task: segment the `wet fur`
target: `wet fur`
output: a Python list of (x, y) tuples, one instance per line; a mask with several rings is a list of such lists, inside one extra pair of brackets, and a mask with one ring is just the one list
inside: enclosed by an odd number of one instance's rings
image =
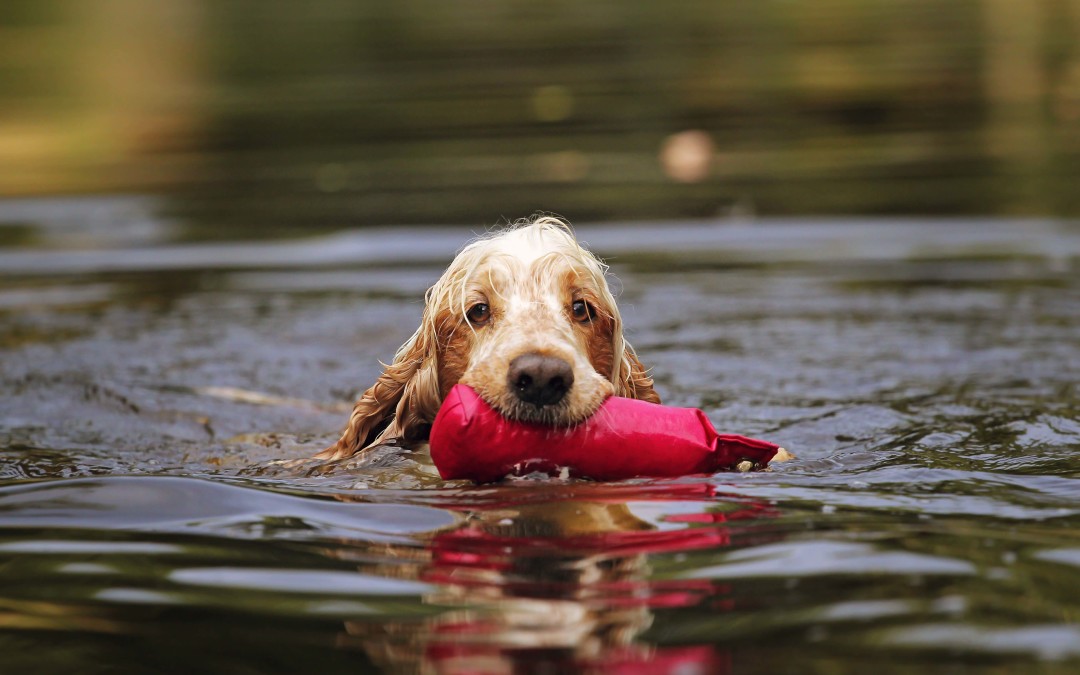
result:
[[(375, 445), (393, 442), (409, 445), (423, 442), (446, 393), (459, 381), (473, 387), (491, 405), (507, 417), (567, 427), (585, 419), (595, 411), (606, 397), (613, 394), (660, 403), (651, 378), (624, 337), (622, 321), (607, 281), (607, 266), (577, 242), (567, 222), (547, 216), (521, 222), (472, 242), (460, 252), (436, 284), (427, 291), (420, 328), (401, 347), (375, 383), (357, 401), (340, 440), (316, 456), (328, 460), (344, 459)], [(576, 379), (565, 399), (555, 406), (537, 409), (521, 403), (506, 386), (507, 364), (517, 356), (534, 352), (560, 357), (572, 365)], [(491, 305), (491, 319), (484, 325), (472, 325), (465, 316), (477, 301)], [(581, 323), (573, 321), (570, 306), (578, 299), (587, 301), (594, 310), (592, 321)]]

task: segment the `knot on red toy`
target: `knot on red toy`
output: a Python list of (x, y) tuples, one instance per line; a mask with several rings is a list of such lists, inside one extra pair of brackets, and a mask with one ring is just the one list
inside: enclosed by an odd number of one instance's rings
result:
[(443, 479), (470, 479), (477, 482), (492, 482), (509, 475), (524, 475), (538, 471), (555, 475), (565, 469), (572, 476), (606, 481), (642, 477), (672, 477), (732, 470), (745, 461), (756, 467), (765, 466), (778, 451), (779, 445), (734, 434), (718, 434), (702, 411), (690, 408), (674, 408), (623, 397), (609, 397), (589, 419), (569, 429), (507, 420), (479, 397), (473, 389), (459, 384), (451, 389), (437, 415), (430, 434), (431, 456)]

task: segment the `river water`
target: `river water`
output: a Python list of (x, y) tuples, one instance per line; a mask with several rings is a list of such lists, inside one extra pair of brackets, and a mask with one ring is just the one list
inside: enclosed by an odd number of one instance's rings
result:
[(532, 480), (485, 486), (441, 482), (424, 456), (386, 452), (335, 467), (304, 460), (336, 438), (351, 403), (419, 322), (422, 293), (471, 233), (465, 228), (364, 229), (302, 239), (252, 242), (182, 241), (148, 198), (6, 201), (0, 212), (0, 464), (0, 671), (41, 673), (466, 673), (899, 673), (1077, 672), (1080, 656), (1080, 229), (1069, 223), (994, 220), (670, 222), (582, 226), (578, 234), (613, 265), (629, 335), (668, 404), (702, 407), (720, 430), (771, 439), (794, 451), (798, 459), (764, 472), (615, 483)]

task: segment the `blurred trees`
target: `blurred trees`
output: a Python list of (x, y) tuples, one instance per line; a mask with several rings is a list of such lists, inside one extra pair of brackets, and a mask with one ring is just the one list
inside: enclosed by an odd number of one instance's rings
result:
[(1080, 198), (1080, 0), (763, 0), (650, 2), (618, 0), (571, 2), (391, 0), (288, 2), (281, 0), (51, 2), (9, 0), (0, 11), (0, 194), (149, 189), (179, 196), (176, 205), (212, 233), (239, 227), (289, 229), (397, 222), (487, 222), (547, 208), (577, 220), (761, 213), (1078, 214)]

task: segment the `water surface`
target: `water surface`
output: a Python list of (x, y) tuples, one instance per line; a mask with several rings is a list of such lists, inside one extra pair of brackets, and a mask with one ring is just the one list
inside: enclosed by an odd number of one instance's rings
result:
[[(614, 265), (630, 336), (669, 404), (702, 407), (721, 430), (769, 438), (794, 450), (799, 459), (766, 472), (603, 484), (528, 480), (492, 486), (440, 482), (424, 455), (383, 453), (334, 467), (278, 461), (306, 458), (335, 439), (350, 404), (419, 322), (422, 294), (470, 232), (457, 228), (347, 231), (320, 238), (253, 243), (176, 242), (168, 223), (149, 219), (135, 239), (91, 232), (77, 243), (62, 232), (63, 201), (44, 214), (21, 202), (16, 220), (33, 234), (0, 251), (0, 643), (5, 671), (66, 673), (519, 672), (793, 672), (1073, 673), (1080, 664), (1080, 230), (1068, 223), (1004, 221), (774, 221), (583, 226), (581, 236)], [(94, 202), (98, 211), (145, 208), (145, 199)]]

